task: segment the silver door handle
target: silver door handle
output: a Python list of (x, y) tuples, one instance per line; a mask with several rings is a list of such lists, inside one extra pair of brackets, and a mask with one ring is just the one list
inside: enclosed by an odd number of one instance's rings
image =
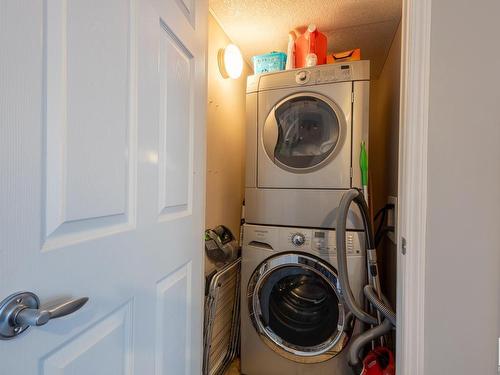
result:
[(78, 310), (89, 300), (86, 296), (85, 298), (74, 299), (63, 303), (49, 310), (43, 310), (27, 308), (22, 308), (15, 316), (14, 320), (19, 325), (40, 326), (46, 324), (51, 319), (53, 319), (68, 315)]
[(5, 299), (0, 303), (0, 339), (10, 339), (20, 334), (31, 326), (40, 326), (45, 324), (50, 320), (68, 315), (80, 309), (88, 301), (87, 297), (69, 300), (49, 309), (39, 309), (40, 303), (38, 296), (30, 292), (19, 292), (11, 295)]

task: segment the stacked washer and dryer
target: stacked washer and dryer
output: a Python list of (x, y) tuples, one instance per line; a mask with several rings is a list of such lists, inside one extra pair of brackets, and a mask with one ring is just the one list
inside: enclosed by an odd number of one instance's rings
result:
[[(358, 61), (252, 76), (247, 81), (247, 134), (246, 169), (246, 223), (244, 229), (242, 257), (241, 360), (242, 373), (246, 375), (334, 375), (351, 373), (345, 356), (351, 335), (359, 329), (343, 300), (338, 279), (335, 228), (336, 211), (343, 193), (353, 187), (361, 187), (361, 174), (358, 163), (362, 142), (368, 142), (369, 88), (369, 61)], [(355, 296), (362, 298), (362, 288), (366, 283), (366, 268), (363, 227), (360, 213), (354, 206), (348, 217), (347, 243), (349, 280)]]

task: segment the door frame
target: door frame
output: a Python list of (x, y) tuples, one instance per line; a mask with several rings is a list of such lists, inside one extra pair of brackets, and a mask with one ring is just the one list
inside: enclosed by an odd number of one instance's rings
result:
[(399, 160), (398, 170), (399, 174), (398, 234), (397, 277), (397, 373), (403, 375), (424, 375), (424, 360), (425, 350), (424, 343), (425, 321), (425, 277), (426, 269), (425, 251), (427, 216), (427, 159), (430, 65), (431, 0), (403, 0), (401, 64)]

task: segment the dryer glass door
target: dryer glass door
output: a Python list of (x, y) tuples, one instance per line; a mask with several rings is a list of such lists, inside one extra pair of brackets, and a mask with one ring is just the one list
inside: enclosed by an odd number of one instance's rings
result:
[(270, 114), (264, 130), (264, 144), (268, 155), (277, 165), (286, 170), (307, 172), (319, 168), (333, 157), (341, 136), (340, 112), (340, 108), (330, 100), (318, 94), (309, 93), (294, 95), (287, 98), (277, 105)]
[(256, 271), (249, 285), (249, 306), (254, 325), (264, 341), (274, 350), (285, 357), (300, 362), (312, 363), (324, 361), (336, 355), (342, 348), (345, 343), (346, 331), (343, 327), (345, 323), (344, 310), (336, 287), (337, 281), (335, 270), (320, 259), (313, 256), (297, 253), (284, 253), (266, 260)]

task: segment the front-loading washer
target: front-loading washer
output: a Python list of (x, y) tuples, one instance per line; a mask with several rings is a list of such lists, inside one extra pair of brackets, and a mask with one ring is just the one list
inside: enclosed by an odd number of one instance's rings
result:
[[(350, 336), (359, 329), (344, 303), (338, 280), (335, 240), (335, 231), (319, 229), (244, 225), (244, 240), (242, 253), (241, 296), (241, 365), (242, 375), (344, 375), (351, 374), (346, 357)], [(347, 235), (348, 263), (349, 277), (354, 295), (362, 299), (362, 288), (366, 281), (366, 271), (362, 232), (349, 231)]]
[[(335, 214), (331, 212), (338, 204), (343, 193), (353, 187), (361, 187), (361, 175), (358, 162), (362, 142), (368, 145), (369, 61), (357, 61), (348, 63), (324, 65), (310, 68), (250, 76), (247, 82), (247, 115), (246, 194), (246, 221), (257, 224), (335, 228)], [(349, 227), (361, 229), (361, 224), (354, 212), (349, 219)]]

